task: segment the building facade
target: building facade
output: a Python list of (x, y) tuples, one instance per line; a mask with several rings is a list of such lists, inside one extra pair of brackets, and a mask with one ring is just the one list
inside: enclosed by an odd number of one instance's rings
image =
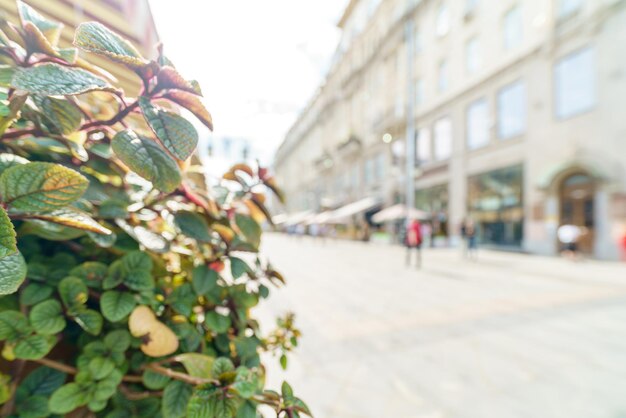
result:
[[(478, 224), (482, 245), (549, 255), (558, 253), (557, 230), (560, 224), (573, 223), (587, 228), (580, 243), (584, 251), (601, 259), (618, 259), (626, 230), (626, 56), (618, 49), (626, 40), (626, 0), (352, 0), (339, 23), (343, 36), (327, 79), (290, 130), (275, 157), (276, 174), (289, 199), (287, 212), (337, 207), (367, 196), (375, 196), (387, 205), (405, 201), (405, 150), (415, 147), (415, 206), (432, 213), (439, 234), (451, 245), (458, 241), (460, 223), (469, 216)], [(407, 132), (414, 142), (407, 146)], [(416, 130), (406, 130), (409, 121)]]
[[(47, 18), (64, 24), (59, 43), (63, 47), (69, 47), (72, 43), (75, 29), (80, 23), (88, 21), (99, 21), (132, 42), (146, 58), (155, 58), (157, 54), (155, 47), (159, 40), (154, 21), (150, 9), (148, 0), (26, 0), (27, 3)], [(104, 68), (118, 80), (115, 84), (132, 96), (138, 94), (142, 82), (134, 72), (123, 66), (113, 63), (105, 58), (94, 54), (90, 54), (89, 62)], [(10, 22), (19, 22), (19, 17), (15, 0), (0, 0), (0, 11)]]

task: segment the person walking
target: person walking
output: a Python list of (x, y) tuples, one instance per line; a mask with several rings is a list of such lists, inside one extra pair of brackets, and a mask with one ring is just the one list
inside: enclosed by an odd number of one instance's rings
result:
[(406, 265), (409, 266), (411, 265), (411, 256), (412, 252), (416, 252), (416, 266), (418, 269), (421, 268), (421, 253), (422, 235), (421, 224), (417, 219), (413, 219), (409, 221), (406, 231), (405, 244), (407, 249), (406, 256)]
[(579, 247), (578, 245), (580, 237), (583, 233), (582, 229), (578, 226), (569, 223), (565, 223), (558, 228), (557, 233), (558, 238), (561, 245), (561, 254), (565, 257), (575, 261), (579, 256)]
[(466, 259), (475, 260), (477, 257), (477, 233), (475, 224), (472, 219), (465, 219), (461, 225), (461, 234), (463, 241), (464, 250), (463, 252)]

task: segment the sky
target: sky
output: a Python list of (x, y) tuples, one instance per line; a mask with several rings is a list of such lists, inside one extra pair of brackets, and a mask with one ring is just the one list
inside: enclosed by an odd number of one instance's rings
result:
[(159, 35), (165, 47), (165, 52), (185, 78), (198, 80), (203, 90), (206, 104), (214, 119), (214, 137), (227, 136), (248, 138), (264, 163), (268, 163), (301, 109), (306, 105), (322, 82), (339, 39), (339, 31), (336, 25), (346, 4), (346, 0), (149, 0)]

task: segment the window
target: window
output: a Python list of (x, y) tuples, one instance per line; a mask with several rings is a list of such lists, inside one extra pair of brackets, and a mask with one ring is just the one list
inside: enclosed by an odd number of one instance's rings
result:
[(470, 149), (474, 149), (482, 147), (488, 144), (489, 140), (489, 111), (486, 99), (480, 99), (471, 103), (467, 110), (467, 144)]
[(422, 79), (421, 78), (416, 80), (415, 85), (415, 102), (416, 106), (421, 106), (419, 105), (423, 104), (424, 98), (424, 83)]
[(504, 17), (504, 46), (507, 51), (520, 45), (523, 37), (523, 23), (521, 11), (519, 6), (515, 6), (506, 13)]
[(439, 92), (443, 92), (447, 90), (448, 88), (448, 76), (447, 61), (444, 60), (439, 63), (438, 72), (438, 88)]
[(449, 158), (452, 153), (452, 128), (450, 118), (446, 117), (438, 120), (434, 126), (434, 156), (436, 160), (443, 160)]
[(449, 32), (450, 28), (450, 20), (448, 8), (445, 4), (442, 4), (437, 11), (435, 27), (435, 32), (437, 37), (443, 37)]
[(480, 242), (487, 244), (504, 246), (517, 247), (521, 246), (523, 238), (524, 214), (523, 201), (524, 170), (522, 165), (517, 165), (472, 176), (468, 180), (467, 199), (468, 208), (473, 219), (476, 223)]
[(579, 10), (582, 6), (583, 0), (558, 0), (558, 18), (565, 18)]
[(423, 128), (418, 131), (416, 149), (416, 163), (421, 164), (431, 161), (431, 155), (432, 149), (430, 132), (428, 128)]
[(557, 63), (554, 69), (555, 87), (556, 99), (555, 97), (556, 116), (559, 118), (567, 118), (582, 113), (591, 109), (596, 104), (596, 93), (594, 63), (594, 52), (592, 48), (586, 48), (566, 56)]
[(519, 81), (502, 88), (498, 94), (498, 136), (502, 139), (510, 138), (524, 133), (526, 128), (526, 92), (525, 85)]
[(466, 70), (468, 74), (473, 74), (480, 68), (481, 64), (480, 44), (477, 37), (473, 37), (466, 43), (465, 52), (465, 60)]

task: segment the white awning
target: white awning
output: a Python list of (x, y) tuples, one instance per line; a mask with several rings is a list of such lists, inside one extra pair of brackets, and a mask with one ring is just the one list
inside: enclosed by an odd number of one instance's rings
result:
[(308, 219), (308, 224), (323, 224), (327, 223), (333, 211), (325, 211), (315, 215)]
[(369, 210), (381, 204), (381, 200), (374, 197), (368, 197), (344, 206), (335, 210), (330, 214), (326, 223), (349, 223), (351, 217), (355, 215)]
[(288, 216), (287, 220), (284, 222), (286, 226), (301, 224), (299, 223), (304, 223), (309, 217), (313, 215), (312, 211), (306, 210), (308, 211), (299, 212)]
[(378, 212), (371, 218), (374, 223), (381, 223), (398, 220), (406, 219), (407, 217), (422, 220), (426, 220), (430, 219), (429, 213), (413, 208), (407, 213), (407, 207), (402, 204), (397, 204), (390, 207), (384, 209)]
[(273, 216), (272, 219), (272, 223), (275, 225), (280, 225), (286, 222), (288, 218), (288, 215), (283, 213), (282, 214), (278, 214)]

